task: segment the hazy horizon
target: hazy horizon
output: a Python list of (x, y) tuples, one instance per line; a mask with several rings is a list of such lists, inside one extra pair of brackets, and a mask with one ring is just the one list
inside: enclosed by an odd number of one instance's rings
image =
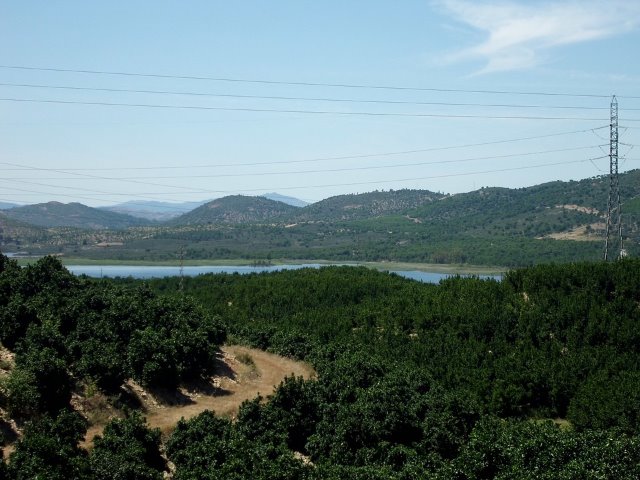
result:
[(0, 200), (25, 204), (78, 201), (93, 206), (115, 205), (128, 200), (186, 202), (237, 194), (258, 195), (270, 190), (311, 203), (340, 194), (405, 188), (460, 193), (488, 186), (519, 188), (556, 180), (583, 178), (607, 173), (611, 95), (617, 95), (620, 129), (620, 172), (636, 168), (640, 163), (635, 147), (640, 145), (640, 64), (628, 60), (629, 45), (640, 45), (640, 4), (634, 0), (529, 2), (522, 0), (409, 0), (400, 4), (381, 1), (361, 2), (210, 2), (96, 3), (73, 0), (59, 4), (26, 1), (5, 4), (0, 22), (0, 188)]
[[(46, 200), (41, 202), (29, 203), (19, 203), (8, 200), (0, 201), (0, 204), (7, 203), (12, 203), (20, 206), (24, 206), (56, 202), (64, 204), (78, 203), (95, 208), (104, 208), (115, 207), (123, 205), (136, 205), (140, 206), (144, 205), (161, 204), (179, 205), (186, 204), (202, 204), (236, 194), (229, 194), (217, 197), (179, 202), (175, 202), (158, 200), (126, 199), (116, 203), (97, 205), (92, 205), (87, 202), (72, 199), (60, 201), (61, 200)], [(383, 189), (377, 189), (326, 196), (314, 202), (306, 202), (309, 204), (315, 203), (333, 197), (343, 195), (357, 195), (375, 192), (386, 192), (398, 190), (404, 190), (404, 188), (393, 188)], [(436, 193), (440, 193), (446, 195), (455, 195), (468, 193), (485, 188), (526, 188), (538, 186), (542, 184), (533, 184), (520, 187), (504, 187), (488, 185), (484, 185), (480, 186), (475, 189), (457, 193), (429, 190)], [(260, 194), (237, 194), (250, 197), (265, 197), (272, 194), (279, 195), (295, 200), (302, 200), (294, 196), (282, 194), (280, 192), (270, 191)], [(576, 178), (565, 180), (551, 180), (545, 183), (560, 181), (567, 182), (584, 180), (601, 176), (608, 176), (608, 173), (601, 173), (598, 175), (593, 175), (582, 178)], [(429, 189), (409, 189), (412, 190), (427, 190)]]

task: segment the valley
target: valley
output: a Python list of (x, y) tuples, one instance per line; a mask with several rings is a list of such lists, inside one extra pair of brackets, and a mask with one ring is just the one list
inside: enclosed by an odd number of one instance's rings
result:
[[(53, 254), (82, 261), (113, 262), (175, 263), (181, 261), (215, 263), (270, 261), (392, 262), (516, 267), (545, 262), (596, 260), (602, 255), (608, 176), (569, 182), (553, 182), (520, 189), (490, 188), (454, 195), (418, 190), (395, 190), (336, 196), (301, 208), (263, 197), (231, 196), (213, 200), (163, 223), (72, 204), (56, 204), (13, 208), (0, 213), (3, 251), (25, 252), (33, 256)], [(624, 230), (627, 252), (638, 254), (639, 226), (640, 171), (635, 170), (621, 175), (620, 183), (623, 196)], [(97, 218), (90, 217), (95, 209)]]

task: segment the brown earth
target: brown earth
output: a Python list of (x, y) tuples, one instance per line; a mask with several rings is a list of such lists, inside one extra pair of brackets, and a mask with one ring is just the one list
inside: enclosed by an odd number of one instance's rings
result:
[(578, 211), (584, 213), (596, 215), (600, 215), (600, 213), (597, 209), (589, 207), (580, 206), (573, 204), (568, 204), (566, 205), (556, 205), (555, 207), (557, 208), (569, 210), (573, 210)]
[(538, 238), (552, 238), (558, 240), (590, 241), (602, 241), (603, 237), (601, 231), (604, 229), (605, 225), (600, 223), (595, 223), (590, 225), (591, 229), (589, 232), (586, 225), (579, 226), (566, 232), (557, 232)]
[[(20, 431), (19, 427), (15, 421), (9, 417), (8, 413), (2, 408), (0, 408), (0, 434), (8, 444), (17, 440)], [(5, 380), (15, 365), (15, 354), (11, 352), (3, 346), (0, 346), (0, 381)], [(7, 445), (2, 447), (2, 456), (6, 459), (13, 450), (13, 445)]]
[[(259, 350), (235, 345), (222, 347), (217, 360), (217, 374), (206, 381), (194, 383), (180, 387), (177, 391), (145, 390), (133, 381), (128, 381), (124, 387), (133, 401), (138, 403), (150, 428), (159, 428), (164, 435), (170, 433), (181, 418), (189, 419), (209, 409), (219, 415), (234, 418), (242, 402), (254, 398), (259, 394), (266, 397), (288, 376), (314, 377), (315, 373), (310, 365)], [(87, 432), (83, 446), (90, 447), (95, 436), (101, 434), (105, 424), (113, 417), (120, 417), (121, 413), (109, 406), (106, 401), (97, 394), (89, 398), (77, 397), (73, 403), (92, 423)]]

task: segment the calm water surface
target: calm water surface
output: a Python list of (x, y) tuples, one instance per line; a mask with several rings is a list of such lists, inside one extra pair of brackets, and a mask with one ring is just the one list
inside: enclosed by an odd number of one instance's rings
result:
[[(157, 278), (180, 275), (180, 266), (157, 266), (97, 265), (66, 265), (67, 269), (76, 275), (85, 275), (96, 278), (107, 277), (111, 278), (118, 277), (131, 277), (140, 279)], [(183, 275), (188, 276), (195, 276), (208, 273), (234, 273), (243, 274), (278, 271), (283, 270), (292, 270), (304, 268), (320, 268), (328, 265), (319, 264), (301, 264), (297, 265), (251, 266), (183, 266)], [(390, 271), (406, 278), (429, 283), (437, 283), (451, 274), (419, 271), (398, 271)], [(500, 279), (500, 276), (481, 276), (481, 278), (493, 278)]]

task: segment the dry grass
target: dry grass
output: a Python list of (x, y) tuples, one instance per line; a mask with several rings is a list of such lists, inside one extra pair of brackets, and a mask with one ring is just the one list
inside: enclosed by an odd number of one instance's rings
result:
[(558, 240), (588, 241), (602, 241), (602, 235), (596, 231), (597, 224), (591, 225), (591, 231), (587, 231), (587, 225), (579, 226), (565, 232), (560, 232), (552, 233), (540, 238), (552, 238)]
[[(146, 417), (150, 428), (159, 428), (165, 436), (170, 433), (181, 418), (189, 419), (206, 410), (215, 411), (218, 415), (234, 418), (242, 402), (260, 395), (270, 395), (276, 386), (288, 376), (292, 375), (310, 378), (316, 374), (310, 365), (259, 350), (234, 345), (222, 347), (218, 360), (217, 375), (209, 379), (181, 386), (178, 391), (146, 390), (130, 380), (125, 387), (129, 394), (137, 399)], [(100, 434), (109, 416), (102, 421), (97, 421), (99, 417), (94, 416), (95, 422), (89, 429), (85, 438), (84, 447), (90, 447), (95, 435)], [(84, 412), (87, 417), (93, 414), (87, 405)]]
[(237, 355), (236, 358), (239, 362), (245, 365), (255, 367), (255, 363), (252, 357), (248, 353), (242, 352)]
[(15, 364), (15, 354), (10, 351), (3, 346), (0, 346), (0, 373), (9, 373), (13, 368)]

